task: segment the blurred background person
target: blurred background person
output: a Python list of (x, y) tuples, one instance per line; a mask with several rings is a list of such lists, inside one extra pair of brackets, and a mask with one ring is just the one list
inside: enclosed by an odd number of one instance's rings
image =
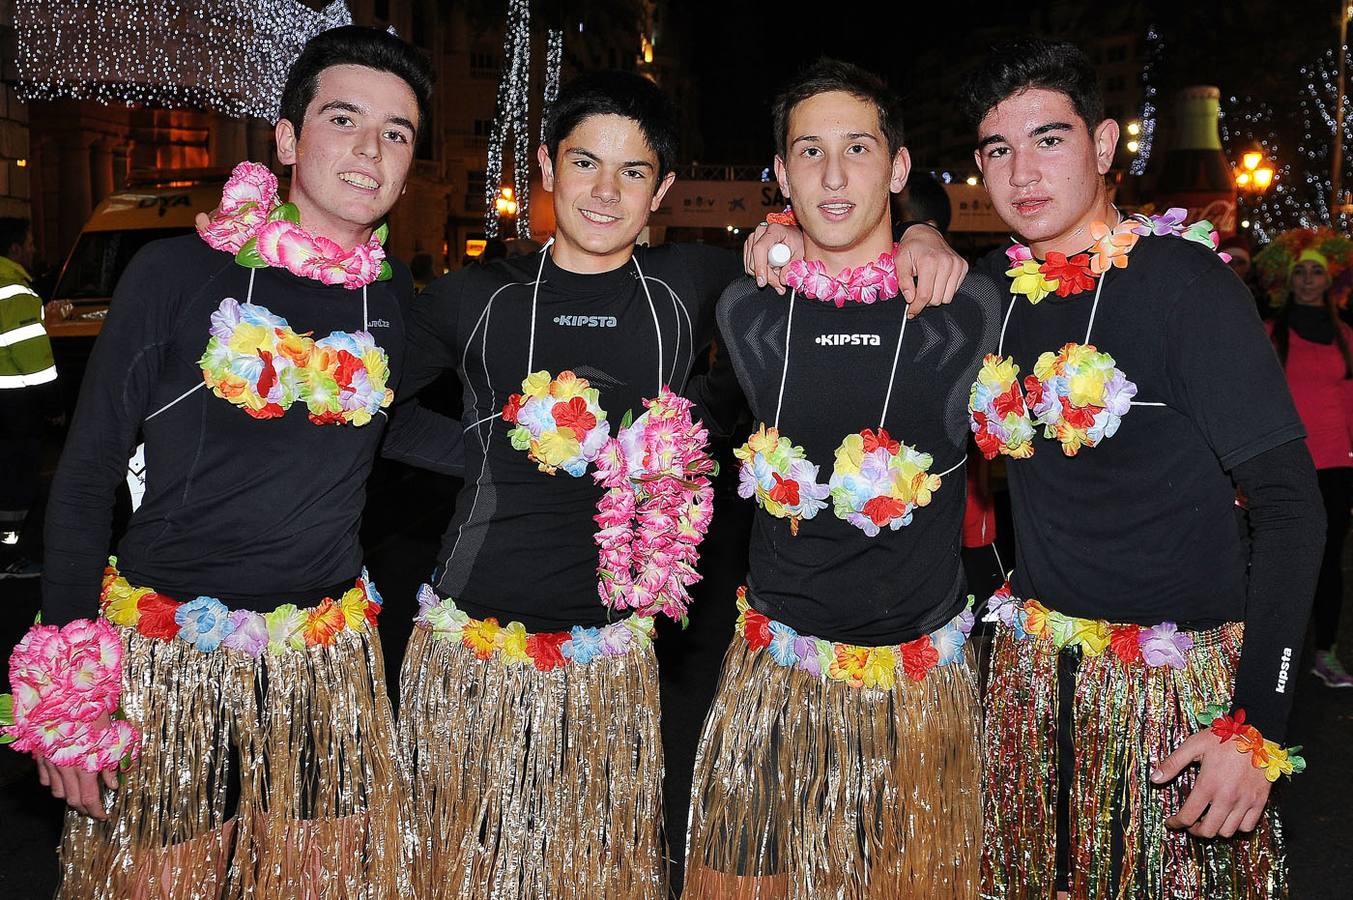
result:
[(1327, 515), (1327, 535), (1312, 615), (1315, 649), (1314, 674), (1330, 688), (1353, 688), (1353, 679), (1339, 659), (1336, 648), (1343, 597), (1342, 557), (1353, 500), (1353, 330), (1341, 320), (1339, 310), (1353, 275), (1347, 271), (1353, 259), (1353, 243), (1326, 230), (1295, 229), (1284, 233), (1261, 252), (1255, 262), (1276, 297), (1279, 277), (1286, 276), (1281, 287), (1285, 301), (1273, 309), (1269, 328), (1297, 409), (1307, 432), (1307, 443), (1317, 469), (1318, 480)]
[(0, 579), (38, 577), (42, 567), (25, 556), (24, 523), (39, 491), (42, 436), (45, 424), (60, 425), (62, 417), (59, 390), (51, 346), (43, 321), (43, 303), (33, 289), (30, 270), (35, 252), (29, 220), (24, 218), (0, 217), (0, 309)]

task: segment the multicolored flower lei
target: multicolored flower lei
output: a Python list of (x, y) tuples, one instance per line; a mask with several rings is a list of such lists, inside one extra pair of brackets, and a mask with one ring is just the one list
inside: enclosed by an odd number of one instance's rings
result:
[[(123, 648), (116, 630), (104, 620), (77, 619), (63, 626), (35, 624), (15, 648), (10, 658), (9, 678), (15, 694), (0, 697), (0, 743), (11, 743), (15, 750), (44, 757), (57, 766), (77, 766), (90, 774), (129, 763), (139, 755), (140, 737), (135, 728), (118, 714), (121, 689)], [(113, 717), (107, 726), (98, 727), (95, 722), (103, 716)]]
[(1210, 728), (1223, 744), (1234, 738), (1236, 751), (1250, 754), (1252, 767), (1264, 770), (1268, 782), (1274, 782), (1283, 775), (1290, 777), (1305, 771), (1306, 761), (1299, 755), (1300, 745), (1284, 748), (1273, 741), (1264, 739), (1259, 730), (1245, 722), (1246, 715), (1243, 709), (1237, 710), (1234, 715), (1229, 714), (1227, 705), (1222, 704), (1211, 704), (1193, 718), (1200, 728)]
[(795, 445), (773, 428), (762, 423), (744, 444), (734, 450), (734, 455), (740, 460), (738, 493), (741, 498), (755, 497), (756, 502), (772, 516), (789, 519), (791, 533), (797, 534), (800, 520), (810, 519), (827, 506), (826, 500), (831, 490), (829, 485), (817, 483), (819, 467), (809, 461), (803, 448)]
[(556, 379), (544, 370), (527, 375), (522, 384), (522, 394), (511, 394), (502, 412), (503, 420), (516, 426), (507, 433), (513, 449), (526, 451), (542, 473), (553, 475), (560, 469), (575, 477), (581, 477), (610, 437), (610, 425), (606, 412), (599, 406), (599, 391), (570, 370), (562, 371)]
[(1188, 663), (1186, 654), (1193, 648), (1193, 639), (1188, 633), (1180, 632), (1175, 622), (1165, 621), (1150, 627), (1133, 624), (1114, 624), (1103, 620), (1072, 617), (1048, 609), (1035, 600), (1021, 600), (1013, 595), (1008, 583), (997, 590), (988, 601), (983, 621), (1000, 623), (1012, 629), (1018, 640), (1049, 639), (1058, 650), (1070, 645), (1077, 645), (1086, 656), (1095, 657), (1109, 650), (1125, 665), (1167, 666), (1183, 670)]
[(848, 267), (836, 276), (829, 275), (823, 262), (819, 260), (796, 259), (785, 266), (783, 278), (786, 285), (805, 297), (834, 303), (840, 309), (848, 301), (867, 305), (895, 297), (900, 291), (893, 251), (880, 254), (877, 260), (856, 268)]
[(1015, 458), (1027, 458), (1035, 452), (1032, 441), (1034, 430), (1018, 379), (1019, 368), (1012, 358), (987, 354), (970, 392), (968, 407), (970, 422), (978, 448), (988, 460), (1002, 454)]
[(386, 386), (389, 376), (388, 357), (369, 332), (334, 332), (318, 341), (294, 331), (286, 320), (263, 307), (226, 297), (211, 315), (211, 337), (199, 362), (205, 383), (215, 395), (238, 406), (257, 419), (280, 417), (298, 398), (307, 404), (311, 423), (366, 425), (381, 408), (391, 405), (394, 392)]
[(622, 424), (618, 437), (608, 440), (597, 455), (594, 479), (607, 490), (598, 505), (596, 542), (599, 546), (598, 589), (603, 605), (616, 610), (634, 609), (639, 616), (649, 617), (661, 613), (685, 624), (690, 597), (686, 587), (701, 579), (695, 568), (700, 544), (712, 518), (713, 490), (708, 477), (716, 468), (708, 452), (708, 431), (690, 419), (691, 402), (664, 387), (657, 398), (645, 400), (646, 411), (631, 424)]
[(635, 615), (600, 628), (577, 626), (566, 632), (528, 632), (521, 622), (513, 621), (504, 626), (494, 618), (480, 620), (472, 619), (449, 598), (440, 598), (428, 584), (422, 584), (418, 591), (419, 614), (415, 620), (418, 625), (431, 629), (436, 640), (460, 642), (482, 660), (497, 659), (506, 665), (530, 664), (544, 673), (571, 663), (584, 665), (599, 659), (622, 655), (651, 646), (655, 624), (650, 617)]
[(1063, 346), (1057, 353), (1045, 352), (1036, 361), (1033, 374), (1025, 378), (1026, 402), (1033, 420), (1044, 426), (1044, 437), (1058, 439), (1065, 455), (1074, 457), (1082, 446), (1095, 447), (1103, 440), (1115, 434), (1123, 416), (1128, 412), (1138, 389), (1115, 364), (1113, 357), (1096, 349), (1093, 345), (1072, 342)]
[(144, 637), (168, 641), (178, 638), (192, 645), (200, 652), (208, 653), (223, 648), (256, 657), (265, 653), (281, 655), (311, 647), (333, 645), (344, 630), (374, 627), (383, 601), (364, 568), (355, 585), (336, 600), (327, 598), (315, 607), (300, 610), (295, 604), (284, 604), (267, 613), (230, 609), (218, 599), (204, 596), (183, 603), (147, 588), (132, 586), (118, 572), (114, 558), (105, 570), (100, 603), (103, 617), (115, 625), (131, 627)]
[(737, 630), (753, 650), (766, 649), (779, 666), (798, 668), (816, 677), (844, 682), (853, 687), (888, 689), (894, 687), (899, 666), (906, 678), (919, 683), (934, 667), (948, 665), (962, 659), (964, 646), (974, 621), (972, 596), (963, 612), (941, 628), (901, 645), (868, 647), (844, 644), (797, 633), (792, 627), (771, 619), (751, 607), (746, 597), (746, 586), (738, 587), (736, 603), (738, 611)]
[[(1208, 220), (1200, 220), (1190, 225), (1184, 225), (1185, 209), (1172, 208), (1162, 215), (1127, 217), (1112, 228), (1101, 222), (1092, 223), (1089, 228), (1093, 244), (1084, 252), (1072, 255), (1051, 251), (1042, 263), (1034, 258), (1029, 247), (1015, 242), (1005, 251), (1011, 266), (1006, 273), (1012, 280), (1011, 293), (1024, 296), (1034, 305), (1053, 292), (1062, 298), (1094, 290), (1100, 276), (1111, 268), (1126, 268), (1129, 254), (1142, 236), (1175, 236), (1201, 244), (1216, 252), (1220, 238)], [(1223, 261), (1229, 260), (1229, 255), (1221, 253)]]
[(915, 509), (929, 504), (933, 493), (940, 485), (940, 476), (928, 473), (933, 461), (931, 455), (892, 439), (886, 429), (880, 428), (877, 433), (869, 429), (847, 436), (835, 452), (834, 470), (828, 484), (836, 516), (861, 529), (870, 537), (876, 536), (884, 525), (895, 531), (910, 523)]
[(375, 229), (367, 242), (346, 250), (332, 240), (308, 233), (301, 225), (299, 210), (294, 204), (279, 202), (277, 178), (262, 164), (245, 161), (236, 166), (225, 186), (220, 206), (211, 214), (207, 225), (198, 227), (199, 235), (213, 248), (234, 254), (237, 262), (247, 268), (281, 267), (299, 276), (351, 289), (390, 279), (391, 271), (383, 246), (389, 229), (384, 223)]

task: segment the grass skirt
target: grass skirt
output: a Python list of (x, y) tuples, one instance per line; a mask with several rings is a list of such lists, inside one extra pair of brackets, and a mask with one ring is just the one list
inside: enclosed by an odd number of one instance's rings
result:
[(142, 735), (142, 754), (124, 775), (103, 823), (68, 809), (60, 854), (63, 873), (60, 898), (220, 897), (389, 898), (408, 896), (401, 865), (399, 777), (395, 765), (394, 728), (378, 635), (366, 627), (344, 630), (332, 645), (255, 658), (228, 648), (204, 654), (185, 641), (148, 638), (124, 626), (123, 710)]
[(428, 627), (415, 627), (401, 672), (400, 752), (410, 780), (410, 817), (416, 841), (412, 859), (413, 895), (422, 898), (565, 898), (663, 898), (666, 892), (661, 790), (663, 773), (656, 660), (651, 645), (622, 655), (540, 671), (532, 665), (480, 659), (462, 641), (438, 639)]
[[(1198, 771), (1192, 767), (1168, 786), (1156, 787), (1148, 780), (1153, 766), (1198, 729), (1190, 715), (1210, 703), (1230, 701), (1244, 627), (1233, 624), (1194, 634), (1185, 669), (1125, 664), (1112, 652), (1082, 657), (1075, 672), (1069, 737), (1075, 745), (1068, 806), (1070, 890), (1071, 898), (1285, 898), (1287, 887), (1282, 835), (1273, 795), (1256, 831), (1235, 839), (1198, 840), (1163, 823), (1181, 807)], [(984, 898), (1049, 898), (1055, 887), (1058, 766), (1058, 651), (1050, 640), (1016, 638), (1012, 628), (997, 623), (985, 710), (984, 763), (985, 824), (982, 880)]]
[(892, 689), (859, 687), (778, 665), (769, 651), (752, 649), (741, 636), (735, 636), (725, 658), (718, 692), (702, 733), (693, 785), (685, 898), (717, 898), (968, 898), (976, 896), (980, 824), (976, 682), (969, 649), (961, 660), (931, 669), (920, 682), (906, 678), (899, 667)]

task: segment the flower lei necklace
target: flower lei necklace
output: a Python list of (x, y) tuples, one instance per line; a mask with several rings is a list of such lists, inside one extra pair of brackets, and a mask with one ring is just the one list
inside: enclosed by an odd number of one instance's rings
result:
[(754, 500), (772, 516), (789, 519), (790, 534), (797, 535), (800, 520), (813, 518), (831, 496), (834, 514), (873, 537), (885, 526), (894, 531), (910, 523), (915, 509), (929, 504), (945, 473), (930, 474), (933, 457), (893, 439), (884, 427), (906, 328), (906, 318), (902, 322), (877, 430), (866, 428), (845, 438), (836, 450), (833, 472), (826, 486), (817, 481), (819, 467), (808, 460), (804, 449), (780, 434), (778, 427), (789, 366), (794, 304), (798, 291), (796, 287), (791, 293), (786, 332), (783, 368), (774, 420), (769, 428), (763, 423), (734, 454), (740, 461), (738, 495)]
[(807, 297), (833, 303), (840, 309), (848, 301), (866, 305), (891, 299), (897, 295), (900, 289), (897, 276), (894, 250), (883, 253), (875, 260), (857, 268), (846, 267), (839, 275), (832, 276), (827, 273), (825, 265), (821, 260), (797, 259), (787, 265), (784, 274), (784, 284)]
[(699, 546), (711, 522), (713, 489), (708, 477), (718, 469), (708, 454), (708, 431), (691, 420), (692, 403), (672, 392), (663, 379), (663, 341), (656, 310), (638, 259), (633, 260), (653, 317), (657, 343), (658, 390), (656, 398), (643, 401), (646, 409), (635, 421), (627, 413), (614, 437), (596, 389), (570, 370), (553, 377), (547, 370), (532, 371), (539, 288), (552, 239), (544, 246), (532, 297), (527, 372), (520, 394), (511, 394), (500, 416), (514, 427), (507, 433), (514, 449), (525, 451), (543, 474), (555, 475), (560, 470), (579, 478), (595, 463), (594, 480), (606, 488), (594, 517), (599, 529), (594, 539), (599, 548), (598, 591), (602, 603), (611, 610), (634, 610), (638, 616), (666, 615), (685, 624), (690, 597), (687, 588), (701, 578), (695, 571)]
[(207, 225), (198, 227), (199, 235), (213, 248), (234, 254), (237, 263), (247, 268), (281, 267), (296, 275), (349, 289), (355, 289), (391, 278), (391, 269), (383, 247), (389, 228), (383, 223), (375, 229), (367, 242), (346, 250), (330, 239), (307, 232), (300, 224), (300, 213), (295, 204), (279, 202), (277, 178), (263, 165), (245, 160), (236, 166), (225, 186), (220, 204), (210, 217)]
[(1087, 251), (1070, 256), (1052, 251), (1041, 264), (1026, 245), (1015, 243), (1006, 252), (1012, 266), (1006, 273), (1012, 280), (1011, 293), (1025, 296), (1033, 306), (1052, 293), (1067, 298), (1094, 288), (1094, 298), (1084, 341), (1066, 343), (1059, 351), (1042, 353), (1020, 387), (1018, 366), (1002, 352), (1005, 334), (1016, 303), (1010, 305), (1003, 324), (997, 354), (987, 354), (969, 396), (970, 425), (980, 450), (988, 460), (999, 454), (1023, 459), (1035, 452), (1032, 440), (1036, 425), (1043, 425), (1045, 438), (1057, 440), (1066, 456), (1075, 456), (1083, 446), (1093, 448), (1116, 433), (1122, 418), (1134, 405), (1164, 405), (1156, 402), (1133, 401), (1138, 389), (1116, 365), (1114, 358), (1089, 343), (1106, 273), (1112, 268), (1127, 268), (1130, 252), (1142, 236), (1176, 236), (1216, 249), (1219, 237), (1206, 219), (1185, 227), (1183, 209), (1172, 208), (1163, 215), (1124, 218), (1111, 228), (1100, 221), (1089, 225), (1093, 243)]

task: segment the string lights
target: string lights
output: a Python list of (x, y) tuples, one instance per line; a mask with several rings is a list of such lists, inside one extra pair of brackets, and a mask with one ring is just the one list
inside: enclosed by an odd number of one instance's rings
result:
[(1140, 135), (1136, 137), (1138, 149), (1129, 169), (1131, 175), (1144, 175), (1151, 153), (1158, 109), (1155, 104), (1157, 89), (1154, 82), (1156, 70), (1164, 52), (1164, 43), (1155, 25), (1148, 26), (1146, 38), (1146, 53), (1141, 76), (1142, 86), (1142, 103), (1138, 119), (1140, 123)]
[(498, 237), (499, 213), (498, 202), (507, 134), (511, 131), (513, 139), (513, 179), (514, 199), (517, 205), (516, 232), (518, 237), (529, 237), (529, 163), (530, 141), (529, 122), (530, 26), (530, 0), (509, 0), (502, 56), (507, 61), (498, 90), (495, 115), (489, 138), (485, 183), (485, 233), (488, 238)]
[(547, 115), (550, 107), (559, 94), (563, 47), (563, 30), (550, 29), (547, 33), (546, 67), (544, 95), (541, 116), (541, 142), (545, 141), (545, 128)]
[(60, 99), (92, 100), (110, 105), (148, 104), (179, 108), (210, 109), (232, 117), (253, 116), (275, 120), (287, 69), (310, 37), (325, 29), (352, 23), (348, 8), (336, 0), (317, 12), (297, 0), (17, 0), (14, 18), (17, 41), (18, 96), (25, 101)]

